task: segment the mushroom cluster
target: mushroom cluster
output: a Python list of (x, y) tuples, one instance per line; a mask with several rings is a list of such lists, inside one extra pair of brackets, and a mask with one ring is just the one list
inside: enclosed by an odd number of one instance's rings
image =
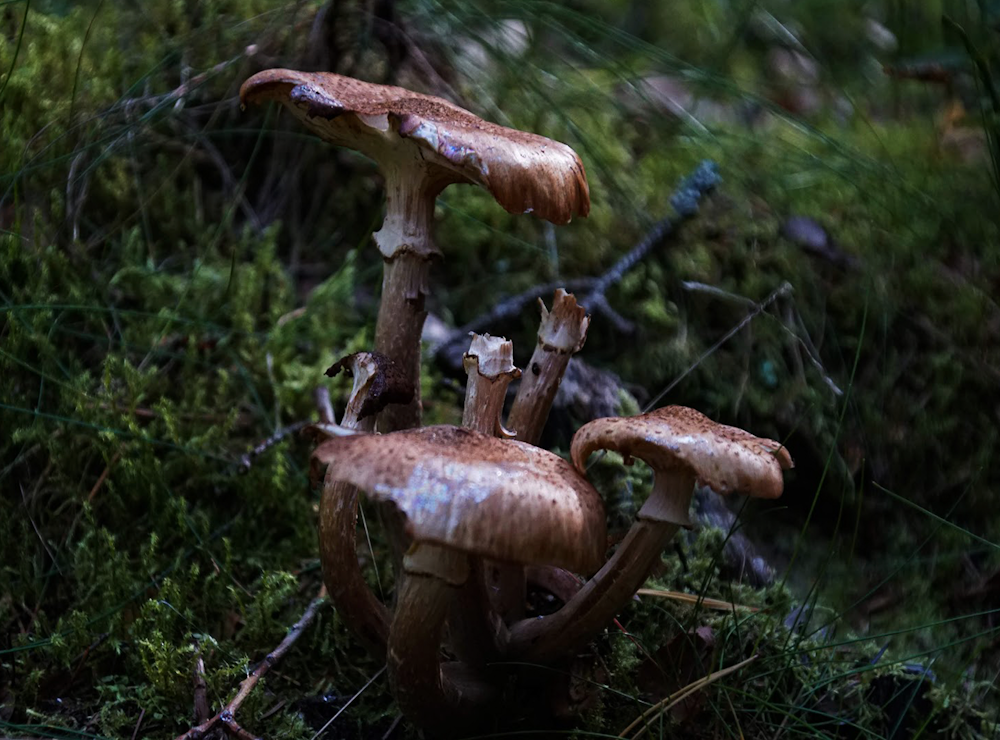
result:
[[(572, 294), (557, 289), (550, 310), (544, 304), (536, 348), (523, 374), (514, 365), (511, 341), (474, 333), (463, 363), (468, 376), (462, 426), (420, 427), (420, 339), (430, 260), (440, 255), (430, 236), (434, 198), (449, 183), (481, 185), (508, 211), (530, 213), (559, 224), (589, 212), (589, 194), (582, 162), (568, 146), (538, 136), (494, 125), (442, 99), (335, 75), (277, 69), (254, 74), (240, 89), (243, 103), (278, 100), (323, 139), (361, 151), (377, 163), (386, 181), (386, 220), (374, 238), (386, 264), (374, 351), (347, 356), (328, 372), (345, 371), (355, 382), (340, 425), (319, 425), (327, 433), (312, 455), (313, 479), (322, 478), (320, 541), (324, 580), (341, 618), (374, 653), (385, 658), (391, 686), (402, 713), (427, 732), (445, 735), (474, 728), (495, 715), (511, 676), (502, 668), (521, 662), (550, 663), (572, 657), (609, 624), (642, 584), (676, 530), (690, 525), (688, 509), (695, 486), (768, 498), (779, 497), (791, 458), (783, 445), (713, 421), (691, 409), (671, 405), (637, 417), (596, 419), (580, 428), (571, 440), (571, 463), (537, 446), (568, 360), (584, 346), (590, 318)], [(623, 541), (608, 558), (605, 513), (600, 496), (586, 477), (587, 458), (598, 449), (644, 460), (654, 471), (654, 488)], [(381, 504), (390, 541), (398, 552), (394, 599), (384, 604), (368, 587), (357, 558), (356, 535), (359, 491)], [(562, 592), (564, 604), (550, 616), (529, 616), (525, 604), (528, 582), (574, 584)], [(510, 382), (522, 379), (505, 424), (503, 414)]]

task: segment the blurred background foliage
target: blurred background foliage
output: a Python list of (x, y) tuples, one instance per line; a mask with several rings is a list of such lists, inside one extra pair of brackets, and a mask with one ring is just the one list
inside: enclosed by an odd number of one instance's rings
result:
[[(798, 464), (779, 507), (747, 506), (736, 520), (779, 575), (768, 591), (755, 590), (719, 569), (724, 536), (707, 528), (667, 561), (660, 585), (768, 607), (752, 619), (645, 601), (622, 617), (637, 641), (607, 635), (610, 672), (593, 678), (615, 690), (595, 693), (567, 725), (618, 733), (651, 695), (630, 669), (699, 625), (715, 631), (714, 661), (762, 653), (751, 677), (720, 684), (701, 711), (704, 736), (799, 734), (986, 737), (996, 735), (1000, 591), (997, 430), (1000, 419), (1000, 92), (1000, 4), (991, 0), (705, 0), (693, 3), (379, 0), (150, 0), (144, 4), (8, 0), (0, 3), (0, 570), (0, 722), (8, 733), (62, 737), (169, 737), (190, 724), (194, 656), (204, 657), (211, 705), (222, 705), (250, 664), (274, 646), (319, 588), (313, 493), (307, 483), (308, 443), (292, 434), (245, 466), (241, 456), (272, 433), (315, 416), (313, 392), (337, 357), (371, 345), (381, 269), (368, 237), (381, 219), (382, 193), (373, 163), (311, 137), (277, 108), (239, 111), (237, 87), (251, 73), (274, 66), (329, 70), (440, 95), (492, 120), (564, 140), (580, 153), (589, 175), (594, 211), (565, 228), (505, 213), (482, 191), (454, 186), (439, 199), (436, 239), (443, 251), (428, 309), (447, 326), (462, 326), (506, 298), (540, 284), (600, 275), (670, 211), (677, 181), (705, 157), (718, 162), (723, 183), (693, 218), (610, 288), (606, 298), (633, 331), (596, 314), (582, 360), (615, 375), (639, 403), (680, 403), (788, 444)], [(244, 711), (245, 722), (268, 737), (310, 737), (378, 670), (328, 609)], [(330, 736), (382, 737), (396, 719), (383, 681), (372, 685), (338, 720)], [(425, 396), (430, 421), (457, 420), (461, 379), (441, 357), (428, 357)], [(533, 347), (538, 313), (532, 304), (516, 318), (481, 328), (513, 338), (520, 365)], [(609, 499), (644, 487), (641, 474), (610, 473)], [(823, 615), (815, 629), (785, 623), (793, 602)], [(556, 429), (547, 442), (565, 450), (567, 438)]]

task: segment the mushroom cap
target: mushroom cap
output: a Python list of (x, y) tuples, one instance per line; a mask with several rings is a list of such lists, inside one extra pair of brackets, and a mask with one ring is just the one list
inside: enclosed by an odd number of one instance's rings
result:
[(531, 213), (557, 224), (568, 223), (574, 215), (587, 216), (590, 207), (589, 192), (584, 166), (572, 148), (541, 136), (487, 122), (446, 100), (396, 87), (369, 83), (332, 73), (312, 73), (273, 68), (256, 74), (244, 82), (239, 93), (242, 104), (275, 100), (287, 105), (302, 122), (325, 140), (359, 150), (383, 164), (387, 140), (409, 140), (424, 160), (452, 175), (439, 184), (462, 182), (477, 184), (488, 190), (505, 210), (512, 213)]
[(575, 466), (582, 471), (590, 454), (599, 449), (613, 450), (628, 458), (633, 456), (642, 459), (656, 471), (684, 468), (694, 475), (698, 483), (722, 494), (737, 492), (763, 498), (778, 498), (783, 490), (782, 470), (793, 468), (793, 461), (786, 448), (777, 441), (757, 437), (739, 428), (716, 423), (696, 410), (679, 406), (667, 406), (639, 416), (596, 419), (582, 426), (572, 438), (571, 453)]
[(603, 564), (606, 542), (605, 513), (598, 492), (567, 461), (545, 450), (524, 443), (500, 440), (469, 429), (450, 426), (434, 426), (379, 435), (362, 435), (329, 439), (313, 453), (314, 460), (329, 464), (327, 480), (350, 482), (377, 500), (392, 501), (407, 518), (406, 530), (416, 542), (428, 542), (497, 560), (526, 564), (551, 564), (589, 575)]

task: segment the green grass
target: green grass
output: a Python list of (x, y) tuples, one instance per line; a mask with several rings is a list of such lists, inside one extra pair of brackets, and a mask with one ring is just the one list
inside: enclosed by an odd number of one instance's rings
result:
[[(997, 733), (997, 516), (995, 512), (1000, 261), (995, 152), (965, 164), (941, 145), (934, 121), (945, 101), (933, 90), (873, 74), (879, 63), (950, 52), (940, 13), (957, 17), (981, 55), (994, 54), (991, 31), (944, 2), (904, 13), (897, 2), (871, 5), (900, 36), (899, 54), (880, 58), (864, 38), (861, 4), (697, 3), (641, 16), (638, 3), (407, 2), (378, 22), (351, 8), (324, 22), (319, 2), (226, 1), (69, 4), (37, 1), (0, 3), (0, 431), (0, 705), (0, 727), (9, 734), (55, 737), (172, 737), (190, 725), (194, 655), (204, 657), (212, 709), (227, 700), (251, 664), (275, 646), (319, 589), (314, 493), (307, 487), (308, 442), (291, 435), (240, 470), (243, 453), (276, 431), (315, 414), (311, 393), (334, 358), (371, 345), (380, 266), (368, 239), (381, 214), (381, 192), (371, 164), (319, 142), (274, 109), (240, 112), (235, 97), (240, 81), (261, 67), (322, 65), (455, 98), (485, 116), (567, 141), (586, 162), (594, 205), (591, 217), (560, 229), (504, 213), (481, 191), (452, 187), (441, 200), (436, 238), (445, 253), (430, 309), (457, 326), (536, 283), (600, 274), (663, 216), (676, 181), (706, 156), (719, 162), (724, 184), (694, 220), (608, 291), (612, 305), (641, 328), (625, 338), (596, 316), (583, 358), (618, 373), (643, 402), (681, 403), (787, 443), (797, 463), (780, 506), (745, 505), (735, 521), (779, 571), (779, 584), (757, 590), (742, 582), (720, 553), (731, 532), (704, 529), (667, 554), (654, 585), (761, 608), (727, 613), (643, 597), (596, 644), (596, 657), (551, 671), (520, 667), (524, 683), (580, 674), (580, 713), (551, 731), (613, 737), (656, 700), (638, 669), (666, 646), (694, 661), (696, 678), (758, 654), (757, 661), (706, 689), (694, 720), (668, 716), (647, 728), (654, 737), (994, 737)], [(379, 670), (328, 608), (241, 711), (241, 722), (268, 737), (308, 738)], [(788, 111), (766, 63), (776, 22), (796, 38), (818, 68), (825, 106), (813, 116)], [(384, 677), (374, 681), (334, 723), (331, 736), (381, 737), (396, 718)], [(665, 74), (716, 103), (717, 116), (672, 116), (643, 99), (638, 79)], [(839, 269), (780, 236), (790, 213), (815, 217), (862, 269)], [(598, 476), (609, 501), (635, 506), (649, 477), (608, 460)], [(424, 391), (431, 420), (456, 419), (460, 400), (439, 368), (430, 368)], [(514, 339), (520, 363), (532, 345), (537, 314), (493, 328)], [(682, 637), (699, 626), (712, 629), (716, 646), (704, 654)], [(539, 730), (540, 719), (496, 728), (495, 737)], [(794, 604), (814, 612), (805, 628), (784, 625)], [(501, 35), (508, 20), (524, 22), (524, 48)], [(384, 563), (386, 544), (373, 526), (374, 561)], [(793, 291), (747, 316), (787, 281)], [(971, 68), (960, 84), (983, 85), (982, 68)]]

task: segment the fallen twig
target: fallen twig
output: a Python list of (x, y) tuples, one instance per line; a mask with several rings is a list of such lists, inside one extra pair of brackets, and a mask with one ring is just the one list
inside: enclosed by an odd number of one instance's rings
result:
[(284, 427), (280, 428), (266, 439), (257, 445), (249, 452), (241, 456), (240, 461), (241, 466), (245, 471), (251, 467), (253, 459), (257, 457), (268, 449), (284, 439), (286, 437), (299, 431), (313, 422), (307, 421), (299, 421)]
[(696, 594), (692, 594), (667, 590), (641, 588), (637, 590), (637, 595), (664, 598), (691, 604), (696, 604), (712, 609), (731, 612), (736, 609), (744, 609), (753, 612), (759, 611), (758, 607), (749, 606), (700, 596)]
[(116, 452), (111, 459), (98, 478), (88, 495), (88, 502), (92, 502), (96, 494), (107, 478), (112, 467), (120, 460), (121, 452)]
[(205, 669), (204, 660), (200, 652), (196, 656), (194, 675), (194, 720), (196, 724), (201, 724), (209, 720), (211, 716), (210, 710), (207, 699), (207, 685), (205, 675)]
[(326, 601), (326, 590), (324, 585), (317, 597), (313, 599), (301, 617), (289, 631), (277, 648), (265, 657), (240, 685), (236, 696), (221, 710), (214, 716), (179, 736), (175, 740), (203, 740), (211, 732), (221, 726), (232, 736), (244, 740), (255, 740), (255, 736), (240, 726), (235, 717), (238, 710), (262, 678), (288, 651), (314, 619), (319, 609)]
[(590, 292), (580, 303), (595, 312), (602, 313), (611, 320), (617, 330), (629, 334), (634, 332), (634, 325), (612, 309), (605, 296), (607, 289), (616, 284), (653, 248), (674, 231), (679, 224), (696, 214), (702, 197), (716, 187), (720, 179), (717, 165), (709, 160), (703, 160), (688, 177), (684, 177), (669, 200), (679, 216), (675, 219), (668, 217), (661, 220), (647, 233), (645, 237), (607, 271), (596, 280)]

